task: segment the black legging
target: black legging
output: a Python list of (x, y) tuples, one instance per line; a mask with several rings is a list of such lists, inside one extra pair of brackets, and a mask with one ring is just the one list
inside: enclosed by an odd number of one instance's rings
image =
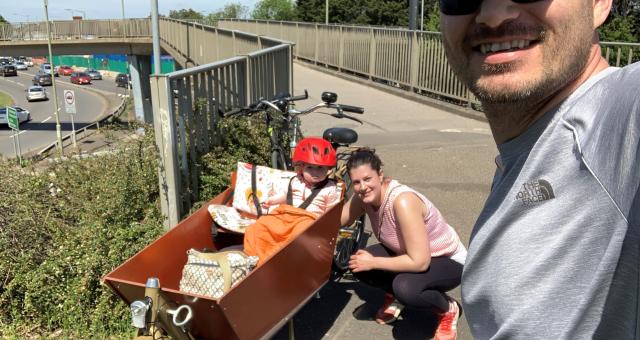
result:
[[(373, 286), (378, 287), (395, 296), (397, 300), (406, 306), (432, 310), (439, 313), (446, 312), (450, 306), (444, 293), (458, 286), (461, 280), (463, 265), (447, 257), (433, 257), (427, 270), (423, 272), (405, 272), (399, 273), (380, 270), (373, 270), (355, 273), (354, 274), (359, 280)], [(376, 257), (392, 257), (397, 255), (390, 250), (380, 244), (375, 244), (364, 249)]]

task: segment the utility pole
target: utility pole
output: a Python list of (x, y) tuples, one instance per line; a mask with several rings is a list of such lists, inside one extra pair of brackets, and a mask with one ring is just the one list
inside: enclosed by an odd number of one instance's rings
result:
[(325, 0), (325, 24), (328, 25), (329, 21), (329, 0)]
[(417, 24), (416, 26), (417, 10), (417, 0), (410, 0), (409, 3), (409, 30), (416, 30)]
[(161, 74), (160, 53), (159, 27), (158, 6), (158, 0), (151, 0), (152, 18), (152, 32), (153, 54), (154, 70), (154, 74), (159, 75)]
[(44, 0), (45, 22), (46, 20), (47, 35), (48, 47), (49, 61), (51, 68), (52, 88), (54, 100), (54, 115), (56, 123), (57, 149), (60, 157), (64, 156), (63, 155), (63, 149), (61, 133), (61, 127), (59, 117), (59, 107), (57, 93), (56, 89), (55, 72), (52, 53), (51, 40), (50, 24), (48, 16), (48, 0)]

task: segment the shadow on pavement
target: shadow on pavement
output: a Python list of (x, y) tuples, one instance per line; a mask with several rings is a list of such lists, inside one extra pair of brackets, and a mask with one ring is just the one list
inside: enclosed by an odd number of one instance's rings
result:
[[(340, 282), (329, 282), (320, 290), (320, 298), (313, 298), (294, 316), (294, 327), (295, 337), (299, 339), (322, 339), (334, 326), (343, 310), (348, 307), (350, 299), (355, 298), (363, 302), (352, 311), (345, 310), (347, 317), (352, 317), (358, 320), (368, 322), (374, 322), (376, 312), (383, 302), (383, 292), (364, 284), (346, 279)], [(429, 339), (433, 337), (438, 324), (437, 316), (433, 313), (428, 311), (405, 308), (400, 319), (387, 327), (393, 327), (392, 332), (394, 339)], [(271, 339), (280, 340), (289, 339), (288, 325), (286, 325)], [(361, 334), (363, 339), (376, 335), (366, 335), (367, 330), (363, 329)]]

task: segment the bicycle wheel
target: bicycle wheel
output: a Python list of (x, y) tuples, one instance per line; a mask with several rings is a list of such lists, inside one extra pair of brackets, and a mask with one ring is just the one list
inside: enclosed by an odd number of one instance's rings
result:
[(363, 215), (354, 222), (351, 226), (343, 227), (340, 229), (333, 262), (337, 272), (344, 273), (348, 268), (348, 263), (350, 258), (360, 247), (360, 246), (364, 232), (365, 217)]
[(271, 156), (271, 167), (275, 169), (288, 170), (287, 167), (286, 161), (282, 152), (283, 151), (277, 150), (273, 150)]

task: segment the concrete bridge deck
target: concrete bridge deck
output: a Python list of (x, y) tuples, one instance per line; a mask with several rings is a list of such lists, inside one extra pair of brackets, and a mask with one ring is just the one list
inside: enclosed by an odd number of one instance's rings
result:
[[(495, 167), (493, 160), (497, 152), (487, 124), (481, 121), (467, 118), (357, 83), (342, 79), (308, 67), (300, 63), (294, 63), (294, 85), (296, 94), (308, 89), (310, 97), (306, 102), (299, 102), (300, 108), (320, 102), (320, 94), (324, 89), (338, 93), (338, 103), (362, 106), (366, 109), (362, 118), (366, 123), (361, 126), (354, 122), (338, 120), (328, 116), (311, 114), (303, 119), (303, 132), (307, 135), (320, 135), (325, 128), (336, 126), (354, 128), (360, 135), (358, 144), (376, 148), (384, 163), (384, 173), (409, 185), (423, 193), (438, 207), (466, 244), (475, 220), (483, 205), (490, 188), (490, 183)], [(391, 325), (379, 325), (369, 319), (375, 312), (382, 300), (382, 292), (345, 278), (341, 282), (328, 284), (320, 293), (320, 299), (312, 299), (295, 317), (295, 335), (301, 339), (428, 339), (432, 336), (438, 321), (428, 312), (409, 310), (403, 311), (403, 319)], [(459, 339), (472, 339), (464, 316), (459, 324)], [(275, 338), (284, 340), (288, 334), (284, 328)], [(453, 297), (460, 298), (459, 288), (452, 292)], [(375, 237), (369, 236), (368, 244), (375, 243)]]

